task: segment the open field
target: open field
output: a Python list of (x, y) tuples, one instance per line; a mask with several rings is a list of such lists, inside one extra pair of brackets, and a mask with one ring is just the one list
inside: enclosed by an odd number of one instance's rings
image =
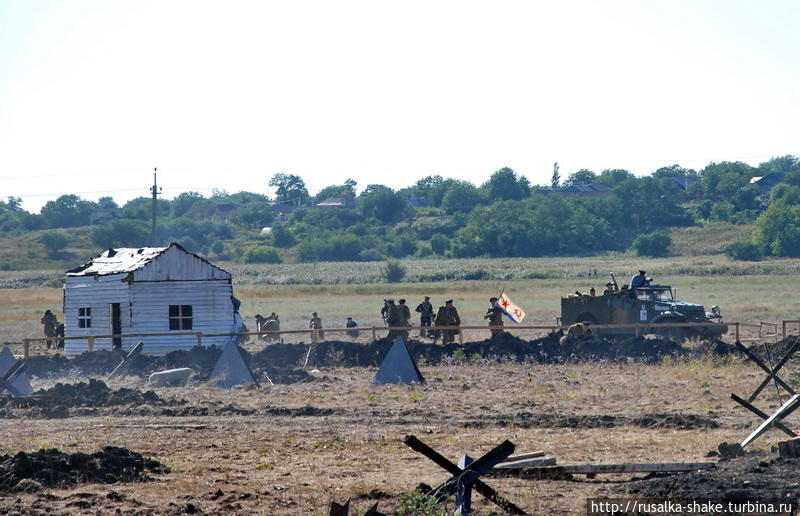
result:
[[(651, 366), (601, 363), (578, 365), (493, 364), (422, 367), (428, 384), (413, 386), (371, 386), (372, 369), (321, 369), (317, 382), (267, 386), (257, 389), (169, 388), (155, 389), (162, 398), (184, 398), (191, 406), (234, 406), (242, 413), (252, 409), (255, 414), (195, 417), (133, 416), (72, 417), (54, 420), (0, 420), (3, 454), (54, 447), (69, 452), (93, 452), (106, 445), (126, 447), (167, 464), (172, 471), (144, 484), (84, 485), (72, 490), (52, 490), (51, 506), (69, 510), (75, 492), (98, 494), (99, 503), (129, 511), (173, 513), (190, 503), (204, 511), (270, 514), (325, 514), (328, 502), (353, 497), (362, 511), (373, 502), (368, 498), (387, 495), (379, 506), (388, 511), (397, 503), (399, 494), (413, 490), (420, 481), (435, 485), (446, 477), (434, 464), (402, 445), (402, 436), (412, 433), (454, 460), (463, 452), (480, 455), (507, 438), (516, 444), (519, 452), (541, 449), (557, 457), (561, 464), (629, 462), (700, 462), (719, 442), (740, 440), (755, 421), (727, 399), (732, 391), (745, 395), (762, 379), (755, 367), (738, 364), (718, 365), (706, 359), (682, 363)], [(614, 475), (595, 480), (545, 481), (494, 478), (488, 482), (532, 514), (582, 514), (586, 497), (606, 495), (626, 476)], [(683, 428), (655, 423), (650, 427), (628, 422), (644, 414), (696, 417), (700, 423)], [(19, 498), (30, 504), (42, 495), (0, 495), (0, 507), (11, 509)], [(110, 383), (112, 387), (143, 387), (141, 380), (131, 377)], [(782, 434), (770, 433), (753, 447), (764, 450)], [(124, 501), (113, 505), (108, 495), (112, 491), (123, 496)], [(298, 409), (298, 415), (280, 415), (279, 409)], [(479, 515), (491, 509), (479, 501)], [(778, 405), (773, 392), (764, 399)], [(38, 385), (48, 387), (53, 381), (40, 381)], [(213, 496), (220, 489), (225, 496)]]
[[(436, 465), (402, 444), (403, 435), (413, 434), (455, 461), (462, 452), (478, 457), (507, 438), (517, 445), (517, 453), (543, 449), (564, 464), (655, 462), (699, 462), (722, 441), (740, 441), (758, 422), (730, 400), (731, 392), (746, 396), (761, 382), (763, 372), (742, 360), (709, 356), (647, 364), (634, 361), (545, 364), (476, 358), (420, 366), (427, 383), (413, 386), (371, 386), (375, 368), (319, 365), (313, 381), (226, 390), (200, 385), (154, 389), (164, 405), (145, 403), (106, 408), (76, 407), (54, 419), (11, 411), (0, 420), (0, 454), (54, 447), (66, 452), (95, 452), (108, 445), (125, 447), (165, 463), (171, 470), (146, 483), (87, 484), (68, 489), (47, 488), (39, 493), (0, 492), (0, 509), (77, 513), (91, 511), (171, 515), (189, 512), (252, 514), (326, 514), (329, 501), (352, 498), (360, 514), (378, 500), (380, 509), (390, 513), (420, 481), (434, 486), (447, 477)], [(248, 324), (256, 313), (279, 312), (285, 329), (306, 327), (311, 310), (319, 311), (328, 327), (341, 324), (351, 314), (363, 327), (380, 322), (377, 315), (383, 296), (406, 297), (413, 306), (427, 293), (437, 303), (452, 296), (466, 324), (482, 324), (488, 297), (502, 288), (530, 313), (530, 323), (553, 324), (561, 295), (605, 283), (605, 277), (577, 277), (592, 265), (587, 258), (563, 262), (564, 275), (506, 281), (488, 280), (437, 282), (273, 285), (237, 278), (234, 288)], [(709, 271), (725, 258), (670, 265), (657, 260), (644, 264), (659, 282), (673, 284), (682, 299), (721, 306), (726, 319), (753, 323), (798, 318), (800, 307), (795, 261), (742, 265), (769, 268), (771, 274), (684, 274), (678, 268)], [(587, 496), (621, 496), (616, 490), (638, 485), (629, 475), (610, 475), (592, 479), (557, 480), (491, 479), (486, 481), (531, 514), (584, 514)], [(41, 335), (40, 315), (48, 307), (60, 315), (61, 289), (50, 286), (0, 289), (0, 339), (7, 341)], [(109, 382), (111, 388), (147, 389), (143, 376), (129, 376)], [(75, 375), (65, 378), (32, 378), (34, 388), (50, 388), (56, 383), (86, 380)], [(762, 410), (775, 409), (781, 403), (771, 387), (758, 400)], [(752, 446), (764, 452), (783, 435), (772, 430)], [(622, 259), (596, 266), (621, 271), (637, 267)], [(477, 514), (490, 514), (494, 509), (475, 497)], [(800, 379), (796, 364), (789, 363), (783, 377)], [(551, 259), (540, 270), (558, 271), (559, 263)], [(630, 274), (618, 274), (619, 283), (628, 282)]]

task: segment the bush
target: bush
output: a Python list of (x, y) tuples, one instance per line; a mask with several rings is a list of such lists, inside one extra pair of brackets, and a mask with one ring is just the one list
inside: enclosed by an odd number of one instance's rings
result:
[(763, 258), (763, 254), (758, 246), (752, 243), (746, 242), (729, 245), (725, 250), (725, 254), (730, 258), (735, 260), (754, 261), (758, 261)]
[(48, 231), (40, 234), (38, 239), (47, 249), (51, 255), (55, 255), (59, 251), (66, 247), (69, 242), (69, 238), (61, 232), (53, 231)]
[(450, 249), (451, 244), (450, 240), (444, 234), (438, 233), (431, 238), (430, 243), (433, 252), (440, 255), (444, 255), (446, 251)]
[(633, 242), (632, 247), (639, 256), (662, 257), (667, 256), (669, 248), (671, 244), (671, 238), (666, 231), (656, 231), (651, 233), (638, 236)]
[(400, 282), (404, 278), (406, 273), (406, 269), (398, 262), (390, 261), (385, 264), (383, 271), (383, 277), (390, 283), (395, 283)]
[(244, 263), (264, 263), (277, 264), (282, 263), (282, 260), (276, 249), (269, 247), (257, 247), (255, 248), (251, 248), (244, 252), (243, 259)]
[(279, 224), (275, 224), (272, 228), (272, 233), (273, 242), (275, 246), (281, 248), (290, 247), (295, 245), (296, 241), (292, 233), (283, 225)]

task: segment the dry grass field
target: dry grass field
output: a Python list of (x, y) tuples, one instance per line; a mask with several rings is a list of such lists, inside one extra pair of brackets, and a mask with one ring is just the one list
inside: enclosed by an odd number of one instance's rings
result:
[[(124, 416), (73, 417), (54, 420), (0, 421), (3, 454), (54, 447), (69, 452), (93, 452), (106, 445), (127, 447), (167, 464), (171, 471), (146, 484), (82, 485), (74, 490), (51, 490), (51, 508), (69, 511), (76, 492), (94, 494), (101, 503), (139, 513), (179, 513), (190, 504), (205, 512), (249, 514), (326, 514), (329, 501), (351, 498), (362, 512), (380, 495), (380, 508), (389, 513), (398, 502), (398, 495), (412, 491), (421, 481), (435, 486), (448, 476), (430, 461), (401, 444), (403, 436), (413, 434), (455, 461), (462, 452), (478, 457), (507, 438), (516, 444), (518, 452), (545, 450), (563, 464), (592, 464), (630, 462), (699, 462), (722, 441), (740, 440), (755, 421), (729, 401), (731, 391), (744, 395), (763, 377), (754, 367), (696, 360), (684, 363), (655, 365), (598, 363), (577, 365), (488, 364), (421, 367), (428, 383), (414, 386), (373, 386), (369, 381), (376, 371), (360, 368), (319, 370), (317, 382), (228, 390), (192, 387), (155, 389), (162, 398), (182, 398), (197, 406), (231, 406), (254, 410), (256, 414), (194, 417)], [(573, 481), (492, 479), (487, 482), (531, 514), (583, 514), (587, 497), (608, 495), (608, 489), (631, 476), (613, 475), (591, 480), (578, 477)], [(625, 422), (644, 414), (698, 416), (715, 422), (719, 428), (646, 427)], [(0, 495), (0, 508), (11, 509), (21, 497), (22, 504), (35, 502), (41, 495)], [(109, 384), (113, 387), (144, 387), (141, 379), (127, 377)], [(771, 433), (754, 446), (764, 449), (781, 434)], [(477, 501), (478, 515), (492, 512), (492, 507)], [(278, 409), (298, 409), (302, 415), (280, 415)], [(123, 502), (111, 503), (110, 492), (123, 496)], [(614, 418), (598, 427), (599, 417)], [(36, 385), (48, 387), (53, 381)]]
[[(518, 452), (545, 450), (563, 464), (702, 461), (722, 441), (740, 441), (757, 422), (729, 399), (732, 392), (747, 396), (764, 376), (752, 363), (706, 358), (657, 364), (595, 362), (576, 364), (497, 363), (481, 359), (420, 367), (427, 383), (413, 386), (375, 386), (370, 383), (376, 369), (319, 367), (314, 381), (226, 390), (201, 385), (153, 389), (165, 400), (186, 400), (182, 406), (205, 408), (208, 415), (171, 416), (146, 405), (96, 411), (81, 408), (60, 419), (0, 419), (0, 452), (8, 454), (54, 447), (66, 452), (94, 452), (107, 445), (126, 447), (163, 462), (171, 469), (151, 482), (107, 485), (85, 484), (72, 489), (47, 489), (42, 493), (0, 493), (0, 511), (27, 513), (92, 513), (177, 514), (197, 512), (224, 514), (326, 514), (330, 502), (351, 498), (360, 515), (377, 500), (382, 511), (391, 513), (420, 481), (434, 486), (448, 477), (439, 467), (402, 444), (403, 435), (413, 434), (455, 461), (463, 452), (478, 457), (507, 438), (516, 444)], [(268, 285), (259, 275), (263, 268), (235, 269), (235, 291), (248, 324), (256, 313), (279, 312), (285, 329), (305, 328), (311, 311), (319, 311), (327, 327), (340, 326), (349, 314), (363, 326), (376, 324), (383, 297), (406, 297), (413, 308), (426, 293), (437, 303), (452, 296), (466, 324), (482, 324), (488, 298), (502, 288), (529, 313), (529, 324), (553, 324), (562, 295), (605, 283), (604, 271), (616, 270), (621, 284), (641, 262), (631, 257), (491, 262), (493, 273), (514, 269), (516, 277), (529, 279), (424, 282), (413, 279), (434, 272), (436, 263), (407, 264), (411, 281), (393, 285), (348, 280), (355, 273), (339, 267), (339, 284)], [(730, 263), (723, 257), (698, 257), (679, 261), (666, 259), (643, 262), (660, 283), (672, 284), (681, 299), (721, 307), (726, 320), (754, 324), (800, 318), (797, 261), (785, 260), (752, 264)], [(610, 475), (592, 479), (558, 480), (488, 479), (488, 483), (531, 514), (584, 514), (587, 496), (613, 496), (612, 489), (625, 485), (631, 476)], [(61, 289), (50, 286), (0, 289), (0, 341), (16, 341), (41, 334), (40, 313), (51, 307), (61, 320)], [(48, 273), (4, 273), (0, 281), (42, 279), (38, 284), (53, 285)], [(147, 389), (144, 378), (129, 376), (109, 382), (112, 388)], [(713, 422), (712, 426), (661, 424), (675, 416)], [(33, 379), (34, 388), (49, 388), (56, 382), (76, 382), (85, 378)], [(764, 451), (782, 435), (772, 431), (753, 446)], [(761, 397), (762, 409), (780, 405), (772, 388)], [(477, 514), (497, 513), (476, 496)], [(598, 268), (598, 277), (585, 277), (588, 268)], [(653, 415), (651, 424), (636, 422), (644, 415)], [(488, 332), (476, 332), (474, 340), (486, 338)]]

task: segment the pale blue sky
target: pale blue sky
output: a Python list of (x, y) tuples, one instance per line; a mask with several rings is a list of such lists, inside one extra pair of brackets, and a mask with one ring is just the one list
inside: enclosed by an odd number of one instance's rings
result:
[(351, 177), (363, 187), (373, 182), (402, 188), (431, 173), (481, 183), (495, 170), (508, 165), (537, 184), (548, 184), (556, 160), (564, 177), (578, 169), (626, 168), (640, 175), (674, 163), (699, 169), (712, 161), (741, 160), (755, 165), (777, 155), (800, 153), (798, 134), (799, 107), (800, 3), (793, 1), (682, 0), (662, 1), (401, 1), (200, 2), (196, 1), (54, 1), (0, 0), (0, 196), (20, 195), (30, 211), (62, 193), (79, 193), (87, 199), (109, 194), (120, 202), (147, 193), (156, 165), (166, 199), (183, 191), (246, 190), (272, 194), (266, 183), (275, 172), (299, 173), (313, 192)]

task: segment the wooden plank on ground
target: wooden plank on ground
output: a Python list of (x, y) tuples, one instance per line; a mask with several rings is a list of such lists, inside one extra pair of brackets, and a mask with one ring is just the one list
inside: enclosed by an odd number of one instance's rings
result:
[(556, 465), (556, 459), (553, 457), (542, 457), (538, 458), (531, 458), (514, 461), (498, 463), (493, 469), (520, 469), (534, 467), (552, 466)]
[(533, 451), (535, 452), (523, 453), (525, 454), (512, 455), (507, 458), (502, 462), (509, 462), (526, 459), (544, 457), (546, 452), (542, 451)]
[[(527, 468), (523, 468), (515, 471), (524, 472), (526, 476), (540, 474), (545, 477), (562, 474), (585, 474), (589, 475), (604, 474), (643, 473), (668, 472), (687, 472), (712, 469), (716, 466), (714, 462), (699, 462), (697, 463), (632, 463), (608, 464), (563, 465)], [(514, 473), (514, 469), (502, 469), (502, 474)], [(498, 473), (496, 468), (493, 472)]]
[(795, 394), (784, 403), (774, 414), (767, 419), (763, 421), (763, 423), (739, 444), (743, 448), (744, 448), (777, 422), (789, 415), (800, 406), (800, 395)]

